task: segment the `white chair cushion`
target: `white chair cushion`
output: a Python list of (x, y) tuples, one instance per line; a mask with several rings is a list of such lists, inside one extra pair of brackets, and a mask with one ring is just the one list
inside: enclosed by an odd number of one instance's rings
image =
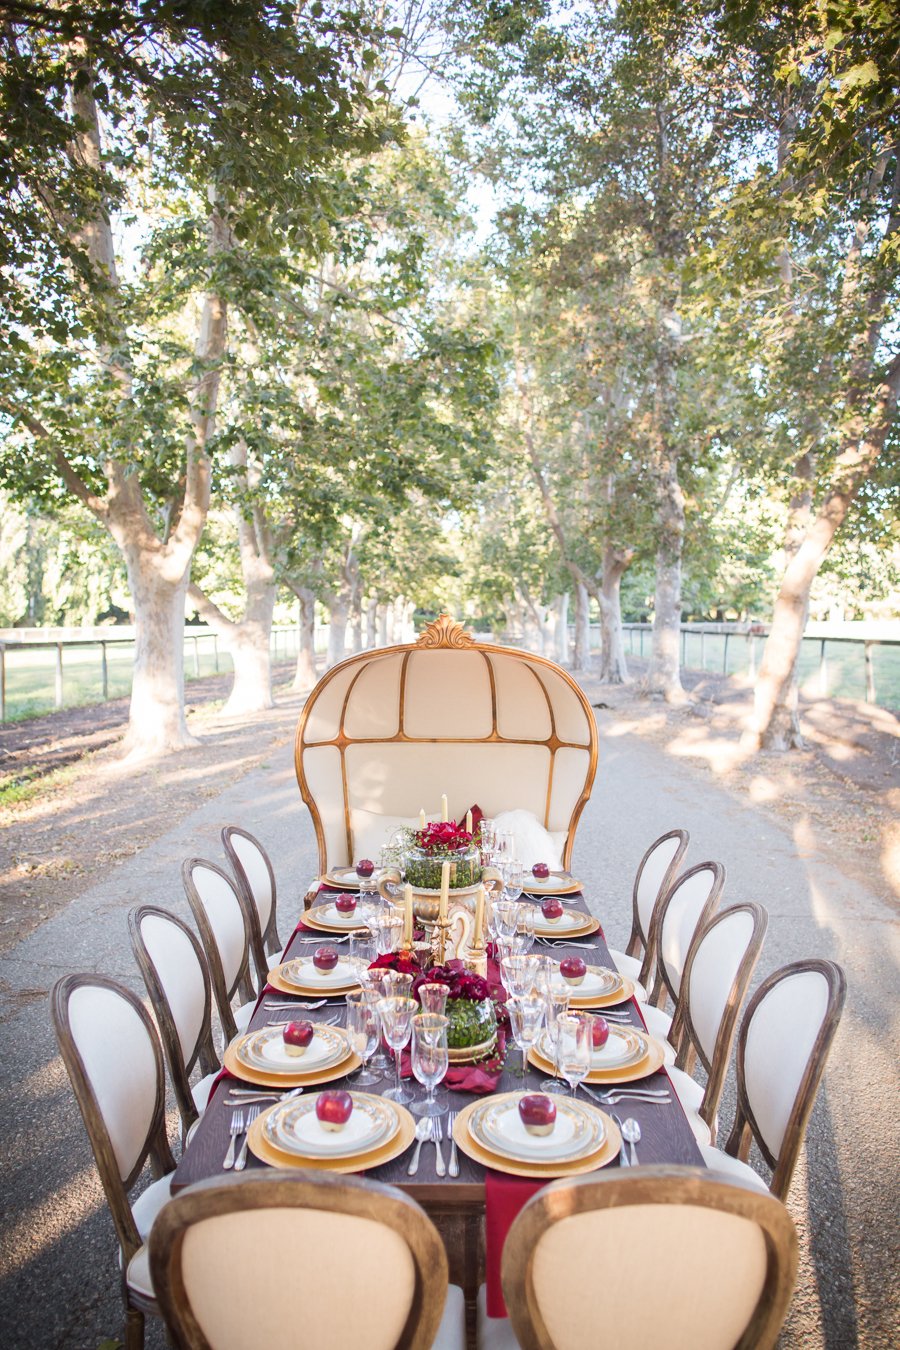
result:
[(246, 1030), (255, 1009), (257, 1000), (254, 999), (238, 1008), (233, 1014), (236, 1026), (239, 1032)]
[(432, 1350), (466, 1350), (465, 1303), (463, 1291), (460, 1287), (450, 1284), (447, 1291), (447, 1296), (442, 1320), (435, 1338), (432, 1343)]
[(145, 1243), (134, 1255), (128, 1265), (126, 1276), (127, 1285), (130, 1289), (146, 1298), (155, 1299), (155, 1295), (150, 1277), (149, 1260), (149, 1248)]
[(207, 1075), (194, 1085), (191, 1090), (194, 1103), (198, 1111), (202, 1113), (207, 1107), (212, 1086), (218, 1076), (218, 1072)]
[(284, 959), (284, 955), (281, 951), (267, 956), (267, 964), (269, 971), (282, 963)]
[(609, 948), (609, 955), (619, 973), (630, 979), (637, 979), (641, 973), (642, 961), (616, 949)]
[(708, 1146), (711, 1142), (711, 1132), (705, 1121), (699, 1115), (704, 1093), (704, 1089), (682, 1070), (674, 1067), (668, 1067), (667, 1072), (690, 1125), (699, 1144)]
[(510, 832), (514, 836), (516, 855), (527, 870), (538, 862), (545, 862), (553, 870), (560, 870), (562, 866), (561, 852), (566, 838), (566, 832), (550, 833), (530, 811), (518, 809), (499, 813), (494, 819), (498, 832)]
[(477, 1334), (476, 1338), (478, 1350), (518, 1350), (519, 1343), (507, 1318), (489, 1318), (486, 1309), (486, 1286), (482, 1285), (477, 1296)]
[(706, 1166), (711, 1170), (729, 1177), (733, 1177), (750, 1183), (763, 1192), (768, 1192), (769, 1189), (765, 1182), (749, 1165), (710, 1145), (701, 1144), (700, 1148)]
[(150, 1184), (133, 1203), (131, 1207), (135, 1223), (141, 1238), (146, 1241), (156, 1216), (171, 1197), (171, 1173)]
[(642, 1005), (640, 1010), (649, 1031), (663, 1046), (666, 1065), (674, 1065), (676, 1057), (675, 1051), (667, 1038), (673, 1020), (667, 1013), (650, 1005)]

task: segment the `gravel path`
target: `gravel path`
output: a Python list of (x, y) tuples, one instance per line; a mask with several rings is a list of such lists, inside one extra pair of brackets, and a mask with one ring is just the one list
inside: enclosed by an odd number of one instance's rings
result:
[[(574, 865), (613, 942), (623, 945), (629, 928), (631, 878), (648, 841), (677, 824), (691, 831), (690, 862), (715, 857), (727, 867), (726, 900), (756, 899), (767, 906), (772, 920), (757, 979), (793, 958), (822, 954), (843, 963), (849, 980), (848, 1002), (789, 1203), (801, 1234), (801, 1277), (781, 1345), (804, 1350), (897, 1346), (900, 1336), (897, 1273), (898, 1151), (896, 1042), (898, 945), (895, 913), (878, 892), (844, 871), (803, 817), (781, 820), (629, 730), (613, 712), (601, 712), (601, 762), (595, 791), (580, 825)], [(126, 935), (127, 908), (141, 900), (163, 904), (189, 918), (178, 872), (188, 854), (220, 857), (219, 830), (226, 822), (241, 823), (263, 838), (276, 866), (283, 933), (316, 866), (313, 832), (294, 780), (289, 732), (283, 716), (264, 763), (241, 774), (233, 761), (217, 795), (198, 797), (179, 820), (140, 851), (121, 860), (14, 946), (0, 962), (0, 1014), (4, 1031), (0, 1094), (5, 1140), (0, 1255), (0, 1344), (5, 1348), (92, 1350), (119, 1334), (121, 1323), (113, 1234), (82, 1127), (50, 1030), (46, 996), (56, 978), (71, 971), (98, 969), (140, 990)], [(148, 1348), (165, 1345), (158, 1327), (148, 1331)], [(730, 1086), (722, 1114), (726, 1130), (732, 1112)]]

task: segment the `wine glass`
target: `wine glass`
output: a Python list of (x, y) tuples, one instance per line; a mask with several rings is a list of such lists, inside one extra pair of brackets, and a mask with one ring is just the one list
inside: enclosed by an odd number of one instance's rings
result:
[(374, 937), (378, 955), (387, 955), (396, 950), (402, 937), (403, 927), (403, 916), (391, 910), (375, 916), (370, 927)]
[(503, 896), (505, 900), (516, 901), (522, 896), (524, 885), (524, 871), (522, 863), (517, 859), (510, 856), (505, 856), (501, 864), (501, 874), (503, 885)]
[(568, 987), (554, 987), (551, 981), (545, 1001), (547, 1011), (546, 1022), (549, 1036), (553, 1049), (554, 1065), (556, 1077), (545, 1085), (545, 1091), (553, 1093), (563, 1093), (565, 1089), (560, 1073), (558, 1049), (558, 1039), (559, 1019), (568, 1014), (571, 995)]
[(373, 921), (378, 917), (384, 907), (384, 903), (378, 889), (372, 885), (369, 878), (360, 883), (358, 906), (362, 921), (371, 929)]
[(427, 1089), (425, 1098), (412, 1104), (411, 1109), (416, 1115), (433, 1116), (442, 1115), (446, 1104), (435, 1097), (435, 1087), (445, 1077), (449, 1064), (447, 1036), (449, 1021), (447, 1017), (435, 1014), (423, 1013), (412, 1017), (412, 1037), (411, 1060), (413, 1076)]
[(380, 1000), (386, 996), (387, 992), (383, 979), (384, 971), (378, 970), (366, 970), (361, 982), (361, 992), (376, 1018), (378, 1030), (376, 1054), (372, 1057), (369, 1067), (382, 1078), (390, 1068), (390, 1061), (382, 1042), (377, 1011), (377, 1006)]
[(480, 848), (484, 866), (489, 864), (494, 855), (497, 835), (496, 824), (493, 819), (483, 818), (480, 825)]
[(354, 1086), (368, 1086), (380, 1081), (380, 1075), (369, 1068), (369, 1061), (378, 1044), (380, 1029), (375, 1009), (366, 996), (363, 990), (349, 994), (346, 999), (347, 1014), (346, 1021), (346, 1029), (351, 1047), (363, 1060), (362, 1068), (353, 1077)]
[(401, 1052), (410, 1040), (412, 1019), (418, 1010), (418, 1004), (414, 999), (403, 997), (386, 997), (379, 1000), (376, 1006), (385, 1039), (394, 1052), (396, 1076), (395, 1086), (385, 1091), (384, 1096), (400, 1104), (409, 1104), (412, 1095), (402, 1082), (401, 1075)]
[(414, 978), (412, 974), (386, 969), (383, 973), (383, 989), (386, 997), (400, 997), (407, 998), (411, 997), (411, 989)]
[(559, 1070), (568, 1083), (573, 1097), (577, 1095), (577, 1086), (587, 1076), (590, 1067), (591, 1051), (591, 1028), (587, 1018), (569, 1012), (558, 1018), (558, 1044), (557, 1057)]
[(519, 906), (514, 902), (506, 900), (501, 900), (493, 906), (493, 921), (497, 939), (501, 941), (505, 939), (511, 939), (516, 935), (519, 912)]
[(501, 957), (500, 968), (502, 982), (509, 996), (524, 996), (530, 992), (530, 971), (528, 965), (529, 958), (518, 954)]
[(534, 905), (517, 905), (517, 928), (513, 939), (517, 950), (523, 954), (528, 953), (534, 945), (535, 935), (535, 922), (536, 918)]
[(441, 1016), (445, 1014), (447, 1000), (449, 991), (446, 985), (436, 982), (428, 982), (419, 986), (418, 993), (423, 1013)]
[(555, 967), (555, 963), (548, 955), (532, 953), (529, 958), (532, 975), (532, 989), (547, 1000), (552, 986), (552, 978)]
[(360, 984), (362, 984), (363, 974), (371, 964), (375, 957), (375, 944), (371, 933), (366, 930), (358, 930), (349, 934), (348, 947), (348, 961), (355, 971)]
[(532, 993), (511, 996), (507, 999), (506, 1006), (509, 1015), (511, 1028), (515, 1042), (521, 1053), (521, 1067), (517, 1077), (524, 1078), (526, 1070), (527, 1055), (537, 1039), (546, 1014), (546, 1004), (544, 998)]

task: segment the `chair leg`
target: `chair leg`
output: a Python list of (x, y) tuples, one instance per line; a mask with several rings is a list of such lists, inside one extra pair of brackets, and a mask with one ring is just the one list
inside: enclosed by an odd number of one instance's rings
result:
[(126, 1310), (125, 1329), (125, 1350), (144, 1350), (144, 1331), (145, 1319), (143, 1313), (134, 1307), (130, 1307)]

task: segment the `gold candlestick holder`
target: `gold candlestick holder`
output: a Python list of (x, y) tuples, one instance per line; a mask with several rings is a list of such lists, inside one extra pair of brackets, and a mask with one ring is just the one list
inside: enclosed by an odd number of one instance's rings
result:
[(450, 926), (449, 917), (441, 918), (439, 916), (434, 925), (434, 931), (436, 938), (436, 952), (437, 964), (441, 966), (445, 965), (447, 934)]
[(474, 944), (469, 947), (468, 954), (464, 963), (467, 970), (484, 978), (487, 978), (487, 955), (485, 946), (481, 944)]

